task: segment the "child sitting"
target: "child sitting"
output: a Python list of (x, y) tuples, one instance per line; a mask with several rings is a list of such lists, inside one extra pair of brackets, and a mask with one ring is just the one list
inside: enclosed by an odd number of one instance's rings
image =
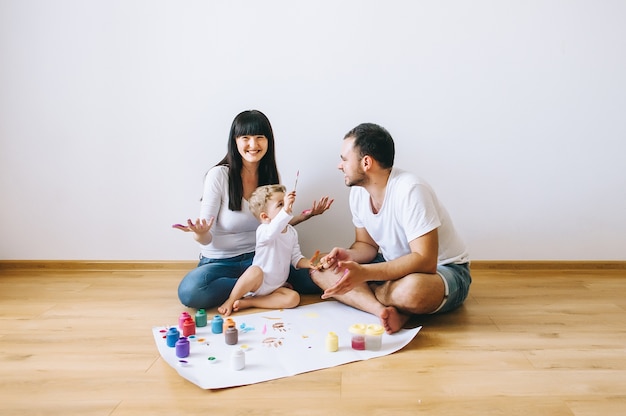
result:
[(218, 308), (218, 312), (226, 316), (230, 315), (234, 311), (255, 307), (271, 309), (276, 308), (292, 308), (297, 306), (301, 299), (297, 292), (284, 286), (287, 280), (291, 265), (297, 268), (312, 268), (311, 261), (303, 256), (300, 250), (297, 231), (289, 223), (292, 217), (292, 207), (295, 200), (295, 191), (286, 194), (286, 188), (281, 185), (266, 185), (258, 188), (254, 191), (249, 200), (250, 210), (261, 223), (257, 229), (255, 255), (251, 266), (240, 276), (230, 294), (229, 298)]

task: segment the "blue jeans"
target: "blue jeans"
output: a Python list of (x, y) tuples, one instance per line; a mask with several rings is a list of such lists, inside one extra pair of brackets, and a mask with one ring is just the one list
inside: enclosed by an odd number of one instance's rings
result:
[[(226, 259), (213, 259), (201, 257), (197, 267), (189, 272), (181, 281), (178, 288), (178, 295), (182, 304), (188, 307), (198, 309), (202, 308), (209, 309), (219, 306), (228, 298), (237, 280), (246, 269), (251, 266), (254, 255), (253, 252)], [(321, 293), (321, 289), (310, 280), (309, 269), (295, 269), (292, 265), (288, 281), (296, 291), (302, 294), (316, 294)]]

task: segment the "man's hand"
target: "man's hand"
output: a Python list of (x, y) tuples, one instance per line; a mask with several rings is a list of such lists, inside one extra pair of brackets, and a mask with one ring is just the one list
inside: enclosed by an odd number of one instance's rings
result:
[(352, 260), (349, 255), (346, 249), (338, 247), (335, 247), (327, 254), (321, 258), (319, 263), (322, 270), (327, 270), (332, 269), (335, 273), (339, 272), (336, 269), (339, 261), (348, 261)]
[(346, 293), (353, 289), (357, 285), (369, 280), (368, 276), (367, 269), (358, 263), (351, 261), (339, 261), (335, 272), (339, 278), (333, 286), (325, 290), (321, 297), (323, 299), (329, 298), (337, 295), (341, 295)]

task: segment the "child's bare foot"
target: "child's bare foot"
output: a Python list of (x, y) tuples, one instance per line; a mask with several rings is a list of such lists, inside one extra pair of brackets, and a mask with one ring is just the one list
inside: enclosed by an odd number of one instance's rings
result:
[(410, 317), (409, 315), (405, 315), (399, 312), (394, 306), (388, 306), (384, 308), (379, 317), (383, 326), (388, 334), (392, 334), (399, 331), (404, 325)]
[(236, 301), (232, 301), (231, 299), (227, 299), (221, 306), (217, 308), (218, 312), (223, 315), (225, 316), (229, 316), (232, 312), (233, 311), (235, 306), (234, 305), (238, 302)]
[(234, 312), (249, 308), (254, 306), (252, 301), (249, 299), (244, 298), (242, 299), (236, 300), (233, 304), (232, 309)]

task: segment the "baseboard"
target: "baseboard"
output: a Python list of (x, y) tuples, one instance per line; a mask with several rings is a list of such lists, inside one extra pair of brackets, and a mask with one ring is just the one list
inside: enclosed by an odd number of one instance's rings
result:
[(535, 261), (527, 261), (513, 260), (509, 261), (501, 260), (482, 260), (471, 262), (471, 269), (474, 270), (626, 270), (626, 261), (571, 261), (557, 260), (551, 261), (547, 260)]
[[(0, 260), (0, 271), (5, 270), (187, 270), (196, 266), (197, 261), (111, 261), (89, 260)], [(476, 260), (471, 263), (472, 270), (626, 270), (626, 261), (563, 261), (559, 260), (551, 261), (525, 261), (513, 260), (509, 261), (497, 260)]]
[(0, 260), (0, 271), (3, 270), (180, 270), (191, 269), (197, 265), (198, 261), (111, 261), (89, 260)]

